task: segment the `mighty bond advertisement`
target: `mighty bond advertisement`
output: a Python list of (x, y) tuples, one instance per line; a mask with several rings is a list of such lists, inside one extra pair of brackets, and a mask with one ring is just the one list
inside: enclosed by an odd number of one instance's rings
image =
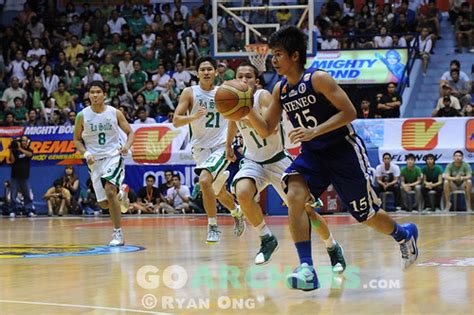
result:
[(326, 71), (340, 84), (382, 84), (392, 82), (399, 82), (403, 79), (408, 57), (408, 49), (381, 49), (379, 50), (361, 50), (339, 51), (318, 51), (317, 56), (312, 59), (308, 59), (307, 68), (322, 69)]

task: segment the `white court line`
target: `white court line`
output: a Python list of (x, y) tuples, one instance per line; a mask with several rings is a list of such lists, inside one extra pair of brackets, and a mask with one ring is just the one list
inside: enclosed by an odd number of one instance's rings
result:
[(173, 313), (167, 313), (151, 311), (142, 310), (134, 309), (121, 308), (107, 307), (91, 305), (64, 304), (58, 303), (39, 302), (29, 301), (6, 300), (0, 300), (0, 303), (18, 304), (37, 305), (49, 306), (64, 307), (78, 308), (89, 309), (95, 309), (115, 311), (132, 312), (136, 313), (140, 313), (164, 315), (173, 315)]

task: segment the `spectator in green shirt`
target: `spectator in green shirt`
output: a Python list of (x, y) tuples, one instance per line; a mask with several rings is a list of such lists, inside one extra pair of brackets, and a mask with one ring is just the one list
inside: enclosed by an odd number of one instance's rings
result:
[(127, 80), (130, 91), (134, 94), (138, 92), (143, 88), (145, 83), (148, 79), (148, 77), (146, 73), (141, 69), (141, 61), (139, 60), (134, 60), (133, 64), (134, 70), (134, 72), (130, 73)]
[(154, 54), (152, 50), (148, 49), (145, 54), (145, 56), (143, 60), (142, 61), (142, 70), (145, 71), (150, 78), (155, 74), (158, 72), (158, 66), (159, 64), (158, 59), (154, 58)]
[(446, 211), (449, 211), (451, 207), (450, 198), (450, 192), (457, 190), (464, 190), (466, 194), (466, 207), (468, 211), (472, 211), (471, 208), (471, 195), (472, 183), (471, 179), (472, 175), (472, 171), (470, 165), (463, 161), (463, 152), (460, 150), (456, 150), (453, 155), (454, 161), (446, 166), (444, 175), (445, 179), (444, 186), (445, 208)]
[(400, 176), (402, 189), (401, 188), (402, 197), (402, 201), (406, 208), (405, 209), (411, 208), (408, 203), (407, 194), (412, 191), (416, 192), (415, 193), (415, 202), (418, 206), (421, 199), (420, 192), (420, 186), (422, 177), (421, 169), (415, 165), (415, 156), (410, 153), (406, 157), (407, 166), (401, 168)]
[(220, 85), (225, 82), (225, 81), (234, 79), (235, 76), (235, 72), (231, 69), (229, 69), (226, 63), (222, 62), (218, 64), (216, 79), (215, 77), (214, 84), (216, 85)]
[(140, 10), (136, 9), (133, 12), (132, 18), (131, 18), (127, 20), (132, 32), (134, 36), (141, 36), (141, 35), (144, 31), (145, 25), (147, 25), (145, 20), (143, 16), (141, 15)]
[(22, 124), (27, 120), (27, 115), (28, 111), (24, 105), (23, 99), (20, 97), (15, 97), (14, 102), (14, 108), (10, 110), (12, 111), (11, 112), (14, 116), (17, 123)]
[(122, 58), (124, 51), (128, 49), (127, 48), (125, 44), (120, 41), (120, 35), (116, 33), (112, 35), (112, 40), (111, 44), (107, 45), (104, 52), (112, 54), (112, 59), (113, 63), (117, 64)]
[[(436, 164), (435, 163), (435, 158), (433, 154), (427, 154), (425, 157), (426, 166), (422, 167), (423, 180), (423, 184), (421, 189), (425, 204), (425, 208), (431, 207), (431, 209), (440, 208), (440, 202), (442, 194), (443, 185), (443, 178), (442, 180), (443, 171), (442, 167)], [(435, 193), (434, 204), (431, 204), (429, 196), (430, 191), (432, 191)]]
[(111, 76), (113, 71), (114, 65), (112, 62), (112, 54), (109, 53), (105, 55), (104, 63), (100, 65), (99, 69), (99, 73), (103, 78), (104, 81), (110, 81)]
[(145, 107), (150, 115), (151, 117), (155, 117), (157, 114), (157, 108), (159, 100), (160, 92), (154, 89), (154, 85), (152, 80), (148, 80), (147, 82), (146, 80), (145, 88), (142, 93), (144, 97), (145, 101)]

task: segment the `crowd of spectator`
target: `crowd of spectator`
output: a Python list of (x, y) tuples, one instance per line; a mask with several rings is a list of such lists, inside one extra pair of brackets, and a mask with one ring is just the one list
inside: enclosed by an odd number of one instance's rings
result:
[[(443, 210), (448, 211), (452, 210), (451, 193), (455, 192), (464, 194), (466, 210), (471, 211), (472, 170), (470, 165), (463, 161), (464, 155), (462, 151), (458, 150), (453, 153), (453, 161), (447, 165), (444, 171), (441, 166), (436, 164), (435, 157), (433, 154), (427, 154), (424, 158), (425, 162), (425, 166), (421, 168), (415, 165), (416, 157), (411, 153), (406, 156), (406, 166), (401, 168), (392, 161), (392, 157), (390, 153), (383, 153), (383, 162), (375, 168), (375, 184), (378, 194), (384, 202), (384, 208), (387, 210), (402, 210), (416, 211), (420, 210), (435, 211)], [(394, 203), (392, 207), (387, 207), (386, 202), (386, 193), (392, 194)], [(443, 196), (444, 206), (442, 207), (441, 202)]]

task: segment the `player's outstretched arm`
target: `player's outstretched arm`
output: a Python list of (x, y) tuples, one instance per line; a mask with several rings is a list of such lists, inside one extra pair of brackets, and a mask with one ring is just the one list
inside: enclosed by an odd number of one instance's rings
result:
[(328, 101), (340, 111), (337, 114), (333, 116), (325, 122), (315, 127), (315, 136), (321, 135), (329, 132), (348, 124), (357, 118), (357, 114), (355, 108), (348, 96), (336, 82), (328, 73), (321, 71), (316, 71), (312, 77), (312, 83), (314, 90), (324, 95)]
[(232, 162), (234, 162), (236, 159), (232, 146), (232, 144), (234, 140), (237, 133), (237, 127), (236, 122), (228, 120), (228, 126), (226, 140), (226, 159)]
[(135, 137), (133, 130), (121, 111), (116, 111), (117, 113), (117, 118), (119, 126), (124, 132), (127, 136), (127, 140), (124, 146), (120, 149), (120, 153), (124, 155), (128, 154), (128, 151), (133, 144)]
[(192, 115), (187, 115), (192, 109), (193, 104), (193, 100), (192, 87), (187, 87), (189, 88), (185, 88), (179, 98), (179, 102), (174, 114), (173, 119), (173, 126), (177, 128), (186, 125), (199, 118), (206, 114), (206, 109), (200, 106), (199, 111)]
[(249, 120), (255, 130), (256, 130), (260, 137), (265, 138), (272, 134), (275, 129), (280, 121), (282, 112), (282, 109), (280, 103), (280, 82), (275, 85), (270, 99), (263, 99), (263, 102), (269, 103), (269, 104), (263, 112), (262, 116), (253, 108), (245, 118)]
[(74, 132), (74, 144), (76, 148), (80, 153), (84, 155), (84, 157), (86, 160), (87, 164), (91, 165), (95, 162), (93, 157), (91, 153), (89, 153), (85, 147), (84, 142), (83, 144), (82, 133), (84, 128), (83, 123), (83, 113), (79, 112), (77, 116), (76, 116)]

